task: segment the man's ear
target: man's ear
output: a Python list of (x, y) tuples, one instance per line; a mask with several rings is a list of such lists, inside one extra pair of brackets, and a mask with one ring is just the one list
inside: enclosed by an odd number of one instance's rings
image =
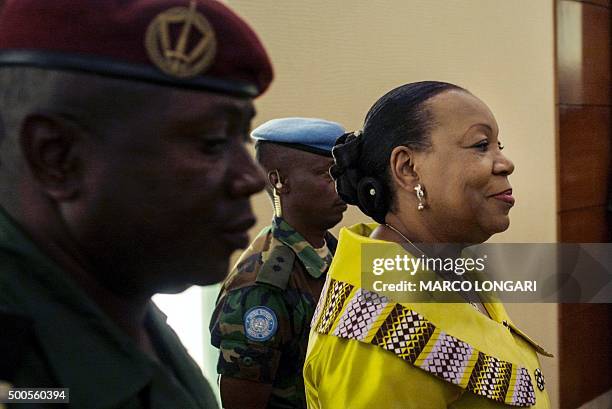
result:
[(19, 138), (21, 148), (30, 172), (47, 194), (57, 201), (68, 201), (74, 198), (78, 194), (81, 187), (82, 178), (81, 159), (78, 155), (78, 145), (82, 138), (82, 130), (69, 120), (54, 114), (36, 113), (27, 116), (23, 121)]
[(414, 151), (405, 146), (397, 146), (392, 151), (390, 158), (390, 171), (392, 180), (400, 187), (408, 191), (412, 191), (414, 187), (418, 182), (419, 178), (414, 166)]
[(268, 181), (272, 187), (276, 189), (277, 192), (282, 193), (289, 193), (290, 190), (288, 178), (283, 179), (278, 170), (269, 171), (267, 175)]

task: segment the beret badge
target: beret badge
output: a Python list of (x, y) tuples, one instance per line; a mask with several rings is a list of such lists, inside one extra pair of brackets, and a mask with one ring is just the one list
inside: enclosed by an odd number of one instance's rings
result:
[(173, 7), (157, 15), (150, 23), (145, 34), (145, 45), (149, 58), (161, 71), (173, 77), (184, 78), (194, 77), (204, 72), (214, 61), (217, 45), (215, 33), (211, 25), (203, 15), (197, 11), (195, 1), (191, 0), (189, 7)]

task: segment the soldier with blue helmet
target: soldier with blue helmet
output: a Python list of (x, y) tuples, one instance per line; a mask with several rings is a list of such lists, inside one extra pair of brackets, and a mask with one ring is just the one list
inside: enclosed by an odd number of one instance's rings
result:
[[(220, 349), (218, 367), (223, 405), (227, 409), (250, 407), (285, 408), (307, 408), (302, 373), (311, 321), (336, 245), (336, 240), (327, 230), (339, 223), (347, 206), (338, 196), (328, 171), (333, 162), (331, 150), (337, 138), (344, 134), (344, 128), (336, 123), (320, 119), (306, 118), (283, 118), (269, 121), (253, 131), (251, 136), (256, 142), (256, 157), (267, 174), (269, 193), (274, 205), (274, 217), (271, 225), (262, 230), (241, 257), (222, 287), (211, 323), (212, 344)], [(246, 395), (238, 392), (248, 389), (250, 393)]]

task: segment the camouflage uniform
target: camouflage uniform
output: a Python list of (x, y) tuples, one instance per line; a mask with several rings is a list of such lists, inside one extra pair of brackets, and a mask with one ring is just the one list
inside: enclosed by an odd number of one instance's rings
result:
[[(250, 246), (242, 255), (236, 266), (223, 284), (210, 325), (212, 342), (220, 351), (217, 371), (223, 376), (272, 384), (272, 393), (268, 404), (268, 408), (306, 408), (302, 370), (305, 358), (311, 319), (323, 286), (326, 275), (337, 241), (331, 234), (327, 233), (325, 239), (330, 252), (323, 260), (307, 241), (281, 218), (274, 218), (272, 225), (262, 230)], [(252, 309), (258, 307), (274, 313), (278, 325), (267, 340), (254, 340), (246, 333), (245, 318)]]

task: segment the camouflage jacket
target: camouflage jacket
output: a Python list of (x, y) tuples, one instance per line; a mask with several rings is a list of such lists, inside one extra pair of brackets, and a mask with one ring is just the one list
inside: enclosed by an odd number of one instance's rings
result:
[(306, 353), (311, 318), (319, 298), (337, 241), (331, 234), (326, 233), (326, 243), (331, 252), (323, 260), (308, 242), (281, 218), (274, 218), (272, 225), (262, 230), (241, 257), (224, 283), (220, 292), (210, 325), (212, 344), (221, 350), (217, 368), (219, 375), (272, 384), (272, 391), (267, 408), (306, 408), (302, 371)]

